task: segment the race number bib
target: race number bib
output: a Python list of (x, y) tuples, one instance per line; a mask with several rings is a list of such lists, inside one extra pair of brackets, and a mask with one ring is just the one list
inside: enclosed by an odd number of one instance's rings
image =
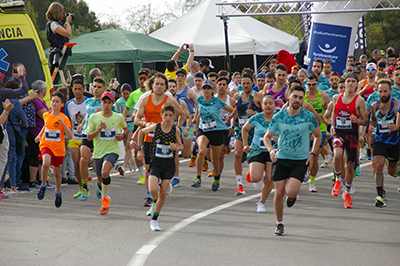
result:
[(351, 129), (352, 127), (352, 125), (350, 117), (336, 117), (336, 128), (339, 129)]
[(73, 136), (76, 140), (80, 140), (80, 142), (83, 138), (82, 131), (80, 132), (78, 132), (77, 127), (79, 126), (74, 126), (73, 130), (72, 128)]
[(172, 158), (173, 156), (173, 152), (170, 148), (170, 145), (162, 144), (156, 144), (156, 152), (155, 156), (158, 158)]
[(51, 130), (46, 128), (45, 131), (45, 140), (47, 141), (60, 142), (61, 132), (60, 130)]
[(388, 125), (393, 124), (393, 121), (387, 120), (389, 121), (378, 121), (378, 129), (379, 133), (390, 133), (390, 131), (388, 127)]
[(238, 119), (238, 123), (240, 128), (242, 128), (246, 123), (249, 119), (249, 117), (247, 116), (239, 116)]
[(208, 120), (202, 121), (202, 130), (206, 132), (206, 131), (210, 131), (215, 129), (217, 128), (217, 124), (215, 119), (212, 119)]
[(114, 140), (116, 135), (116, 131), (117, 130), (113, 129), (105, 128), (107, 129), (102, 129), (100, 132), (100, 139), (103, 140)]
[(149, 136), (147, 137), (154, 137), (154, 132), (150, 132), (146, 134)]
[(126, 116), (126, 123), (129, 124), (133, 123), (135, 121), (133, 120), (131, 115), (127, 115), (129, 116)]
[(259, 142), (259, 147), (262, 149), (267, 149), (264, 142), (264, 138), (262, 137), (260, 137)]

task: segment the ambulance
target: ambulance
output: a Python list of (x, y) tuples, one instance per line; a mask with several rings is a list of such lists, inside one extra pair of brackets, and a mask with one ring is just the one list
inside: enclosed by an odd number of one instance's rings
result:
[[(25, 65), (27, 73), (27, 77), (28, 88), (36, 80), (44, 80), (47, 84), (47, 89), (49, 92), (53, 85), (47, 59), (37, 32), (34, 25), (25, 10), (25, 3), (22, 1), (13, 1), (15, 2), (4, 3), (0, 4), (0, 72), (5, 74), (6, 78), (11, 77), (13, 70), (11, 66), (14, 62), (19, 62)], [(47, 102), (49, 102), (49, 94), (48, 92), (44, 99)]]

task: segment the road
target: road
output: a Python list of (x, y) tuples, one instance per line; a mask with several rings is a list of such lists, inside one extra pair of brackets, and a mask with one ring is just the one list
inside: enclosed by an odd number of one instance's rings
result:
[[(196, 170), (188, 167), (186, 160), (181, 163), (182, 186), (174, 189), (167, 199), (159, 218), (159, 224), (163, 231), (151, 232), (149, 228), (150, 217), (145, 216), (147, 209), (143, 207), (145, 192), (144, 186), (135, 185), (139, 174), (131, 171), (121, 178), (114, 170), (110, 193), (112, 199), (109, 212), (106, 216), (99, 215), (100, 201), (95, 195), (95, 181), (89, 182), (92, 193), (87, 202), (80, 202), (71, 196), (78, 191), (77, 185), (63, 185), (63, 206), (57, 210), (54, 205), (54, 191), (48, 190), (43, 201), (37, 200), (35, 191), (19, 194), (0, 200), (0, 220), (1, 236), (0, 241), (1, 265), (192, 265), (375, 265), (398, 265), (400, 258), (399, 212), (400, 208), (400, 193), (396, 191), (400, 181), (385, 174), (385, 185), (388, 199), (386, 208), (376, 208), (374, 204), (375, 190), (372, 169), (369, 162), (362, 165), (362, 175), (355, 178), (354, 184), (356, 189), (353, 199), (354, 208), (344, 210), (342, 197), (330, 196), (332, 164), (327, 168), (320, 169), (316, 183), (318, 193), (308, 193), (308, 184), (303, 184), (299, 194), (300, 198), (292, 208), (284, 210), (285, 236), (273, 236), (276, 220), (273, 210), (272, 195), (266, 201), (267, 213), (256, 213), (256, 204), (260, 193), (249, 183), (244, 183), (246, 195), (235, 198), (236, 183), (233, 164), (233, 152), (226, 159), (221, 181), (221, 190), (215, 193), (211, 189), (211, 179), (204, 174), (202, 188), (190, 188)], [(245, 162), (243, 173), (249, 168)]]

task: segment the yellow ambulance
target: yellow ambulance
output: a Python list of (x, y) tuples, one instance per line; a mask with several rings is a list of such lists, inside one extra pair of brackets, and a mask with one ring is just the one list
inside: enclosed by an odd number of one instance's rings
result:
[[(34, 25), (25, 10), (25, 3), (22, 1), (15, 1), (13, 2), (0, 4), (0, 70), (6, 77), (10, 77), (12, 73), (11, 65), (16, 62), (19, 62), (25, 65), (27, 73), (27, 82), (29, 87), (31, 86), (32, 82), (39, 79), (46, 81), (48, 92), (53, 86), (53, 85), (48, 65), (48, 61), (46, 57), (40, 40)], [(45, 96), (45, 101), (48, 102), (49, 98), (49, 93)]]

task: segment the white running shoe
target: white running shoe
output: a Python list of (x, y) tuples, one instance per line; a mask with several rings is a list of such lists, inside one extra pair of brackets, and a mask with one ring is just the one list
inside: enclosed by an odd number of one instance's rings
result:
[(170, 183), (168, 188), (167, 190), (167, 194), (168, 196), (171, 192), (172, 194), (173, 188), (173, 187), (171, 183)]
[(257, 209), (256, 212), (259, 213), (266, 213), (265, 204), (264, 204), (261, 202), (257, 202), (256, 205), (257, 205)]
[(304, 176), (303, 183), (307, 183), (309, 181), (310, 177), (310, 172), (308, 168)]
[(312, 192), (316, 193), (317, 191), (317, 189), (314, 183), (309, 183), (309, 192)]
[(154, 214), (155, 208), (156, 203), (154, 202), (153, 202), (150, 208), (147, 212), (146, 215), (148, 216), (152, 216)]
[(161, 229), (158, 224), (158, 221), (156, 220), (150, 220), (150, 227), (151, 231), (161, 231)]

